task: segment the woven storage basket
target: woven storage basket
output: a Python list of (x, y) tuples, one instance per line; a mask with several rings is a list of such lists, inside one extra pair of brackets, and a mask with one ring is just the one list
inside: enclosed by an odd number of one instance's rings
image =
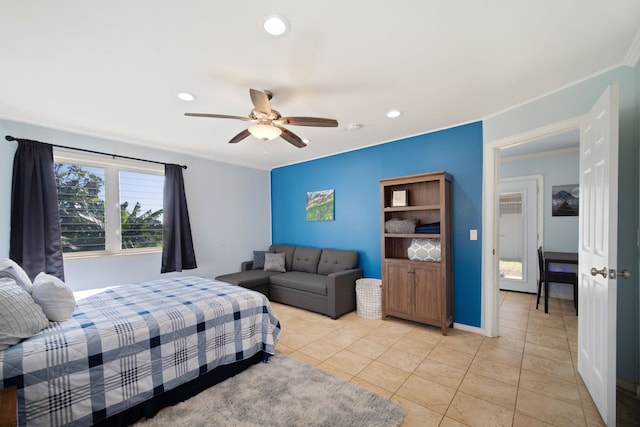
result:
[(379, 279), (371, 279), (364, 278), (356, 280), (357, 313), (359, 316), (372, 319), (381, 319), (381, 289), (382, 281)]

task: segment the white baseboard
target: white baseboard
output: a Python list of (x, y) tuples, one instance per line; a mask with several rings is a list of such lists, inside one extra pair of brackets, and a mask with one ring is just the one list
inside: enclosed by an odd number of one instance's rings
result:
[(485, 331), (484, 330), (480, 328), (454, 322), (453, 325), (454, 328), (457, 329), (482, 335), (486, 335)]

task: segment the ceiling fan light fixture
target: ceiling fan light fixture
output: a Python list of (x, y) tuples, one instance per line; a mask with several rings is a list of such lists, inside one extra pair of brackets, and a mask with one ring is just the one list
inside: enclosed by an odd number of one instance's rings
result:
[(253, 136), (263, 141), (269, 141), (274, 139), (278, 137), (282, 134), (282, 130), (274, 126), (267, 124), (259, 123), (249, 127), (248, 130)]
[(318, 127), (338, 127), (338, 122), (334, 119), (316, 117), (292, 116), (282, 117), (280, 113), (271, 107), (270, 100), (272, 96), (270, 92), (250, 88), (249, 92), (254, 109), (249, 113), (248, 117), (219, 114), (195, 113), (185, 113), (185, 116), (205, 117), (214, 118), (235, 119), (254, 123), (240, 132), (229, 140), (228, 143), (235, 144), (243, 140), (251, 135), (263, 141), (270, 141), (280, 136), (287, 142), (298, 148), (303, 148), (307, 146), (307, 142), (294, 133), (279, 125), (307, 126)]
[(269, 15), (263, 22), (263, 27), (265, 31), (269, 34), (273, 36), (280, 36), (286, 33), (289, 28), (289, 24), (286, 18), (278, 15)]

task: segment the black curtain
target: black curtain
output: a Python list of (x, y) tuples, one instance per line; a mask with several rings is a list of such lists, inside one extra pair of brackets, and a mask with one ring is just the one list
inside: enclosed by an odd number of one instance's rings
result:
[(13, 173), (10, 242), (10, 258), (19, 263), (33, 281), (38, 272), (46, 272), (64, 280), (63, 251), (58, 206), (57, 189), (54, 169), (52, 145), (28, 140), (18, 140), (19, 144), (14, 158)]
[(163, 249), (161, 273), (197, 268), (188, 212), (181, 165), (166, 164), (163, 201)]

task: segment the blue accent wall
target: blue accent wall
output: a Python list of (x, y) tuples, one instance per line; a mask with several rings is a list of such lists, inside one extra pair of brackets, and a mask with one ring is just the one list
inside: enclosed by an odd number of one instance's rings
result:
[[(400, 140), (298, 164), (277, 168), (271, 171), (272, 239), (274, 243), (357, 250), (360, 255), (360, 267), (364, 269), (365, 277), (381, 278), (380, 205), (379, 179), (444, 170), (452, 175), (452, 208), (454, 287), (454, 322), (481, 327), (481, 227), (483, 143), (481, 121), (453, 128)], [(307, 191), (335, 189), (335, 220), (307, 222), (305, 207)], [(469, 241), (469, 229), (478, 229), (478, 241)]]

